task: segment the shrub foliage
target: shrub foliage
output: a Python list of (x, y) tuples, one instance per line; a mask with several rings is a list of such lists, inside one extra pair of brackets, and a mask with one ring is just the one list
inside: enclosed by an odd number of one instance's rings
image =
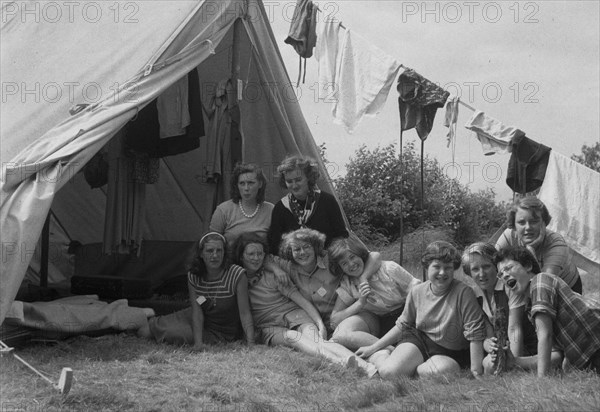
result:
[(476, 241), (487, 239), (503, 223), (505, 206), (495, 202), (495, 193), (491, 188), (473, 193), (465, 186), (445, 175), (437, 160), (424, 156), (424, 201), (421, 207), (420, 156), (412, 142), (404, 145), (401, 163), (393, 144), (368, 150), (366, 146), (360, 147), (347, 165), (347, 175), (336, 180), (336, 189), (352, 228), (362, 237), (370, 242), (382, 244), (396, 240), (401, 235), (401, 216), (404, 217), (404, 235), (423, 225), (428, 226), (450, 228), (454, 233), (456, 242), (463, 245)]

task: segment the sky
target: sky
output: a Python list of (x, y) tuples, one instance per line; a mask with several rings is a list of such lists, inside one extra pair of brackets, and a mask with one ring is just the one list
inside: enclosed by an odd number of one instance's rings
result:
[[(318, 17), (335, 17), (347, 28), (365, 38), (401, 63), (460, 97), (464, 102), (509, 126), (514, 126), (526, 132), (527, 136), (569, 157), (573, 154), (580, 154), (582, 145), (591, 145), (600, 140), (600, 54), (599, 1), (481, 1), (433, 2), (412, 1), (316, 1), (322, 11)], [(317, 60), (307, 59), (306, 81), (297, 91), (300, 105), (317, 144), (325, 143), (329, 160), (328, 171), (333, 178), (344, 175), (346, 164), (362, 144), (372, 148), (398, 142), (400, 126), (395, 82), (382, 110), (376, 117), (364, 118), (352, 134), (348, 134), (342, 126), (332, 123), (331, 104), (315, 99), (314, 92), (317, 81)], [(443, 125), (445, 109), (438, 110), (432, 131), (425, 143), (425, 154), (438, 160), (448, 176), (455, 177), (475, 191), (489, 187), (495, 190), (498, 200), (510, 200), (512, 192), (505, 182), (509, 155), (484, 156), (482, 148), (472, 132), (462, 126), (474, 113), (461, 105), (459, 113), (455, 158), (446, 144), (447, 129)], [(296, 81), (298, 74), (298, 56), (290, 45), (285, 44), (295, 1), (265, 2), (276, 39), (292, 82)], [(419, 149), (420, 143), (415, 130), (404, 132), (404, 141), (414, 141)]]

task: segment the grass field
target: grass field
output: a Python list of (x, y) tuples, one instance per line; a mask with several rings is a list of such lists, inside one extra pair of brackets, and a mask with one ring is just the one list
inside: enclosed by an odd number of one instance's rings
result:
[[(533, 373), (516, 371), (478, 381), (472, 379), (468, 373), (419, 380), (403, 378), (393, 382), (369, 379), (361, 371), (345, 368), (281, 347), (273, 348), (260, 345), (249, 348), (239, 344), (211, 347), (208, 351), (199, 353), (183, 348), (147, 341), (127, 334), (97, 337), (77, 337), (51, 345), (34, 345), (18, 350), (18, 354), (57, 381), (63, 366), (74, 369), (74, 384), (68, 396), (61, 396), (46, 382), (32, 373), (9, 355), (0, 358), (0, 411), (263, 411), (267, 412), (284, 411), (469, 411), (473, 412), (516, 411), (600, 411), (600, 376), (588, 372), (570, 371), (539, 379)], [(585, 293), (600, 295), (600, 274), (587, 274), (583, 277)], [(421, 275), (417, 258), (405, 261), (405, 265), (416, 277)], [(397, 260), (397, 244), (382, 250), (384, 259)], [(416, 256), (415, 251), (410, 250), (408, 256)], [(458, 273), (457, 278), (464, 279), (464, 274)]]

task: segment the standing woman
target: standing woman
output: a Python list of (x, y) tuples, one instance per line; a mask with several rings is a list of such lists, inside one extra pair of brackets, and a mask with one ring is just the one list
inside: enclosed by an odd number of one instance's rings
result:
[(564, 280), (572, 290), (580, 294), (582, 293), (582, 282), (577, 268), (572, 260), (572, 253), (561, 235), (545, 228), (551, 219), (548, 209), (542, 201), (533, 196), (528, 196), (517, 200), (512, 206), (507, 215), (507, 228), (496, 242), (496, 249), (502, 250), (512, 246), (525, 246), (537, 259), (542, 272), (554, 274)]
[(283, 234), (301, 228), (310, 228), (325, 234), (327, 247), (332, 238), (343, 237), (348, 235), (341, 210), (334, 196), (326, 192), (323, 192), (315, 185), (320, 175), (317, 164), (313, 160), (296, 156), (285, 158), (277, 168), (281, 187), (288, 189), (288, 194), (275, 204), (271, 218), (271, 224), (268, 234), (269, 246), (272, 253), (277, 253)]
[(227, 241), (229, 251), (231, 251), (237, 238), (244, 232), (254, 232), (266, 238), (271, 221), (271, 215), (274, 205), (269, 202), (265, 201), (265, 196), (267, 181), (261, 168), (254, 164), (248, 164), (238, 163), (233, 170), (230, 192), (231, 198), (217, 206), (210, 223), (210, 231), (217, 232), (224, 235)]
[(249, 304), (247, 279), (244, 269), (239, 266), (227, 264), (225, 257), (225, 239), (220, 233), (210, 232), (201, 238), (197, 245), (196, 255), (188, 273), (189, 298), (191, 307), (168, 315), (149, 318), (148, 327), (139, 330), (138, 335), (154, 339), (160, 342), (179, 344), (192, 344), (195, 350), (202, 350), (205, 344), (234, 341), (242, 337), (242, 329), (248, 344), (254, 344), (254, 328)]

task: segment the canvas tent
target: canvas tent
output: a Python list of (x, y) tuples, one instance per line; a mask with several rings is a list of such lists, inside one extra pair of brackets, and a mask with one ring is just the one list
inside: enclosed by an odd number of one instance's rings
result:
[[(261, 164), (269, 179), (268, 200), (275, 201), (282, 194), (273, 175), (274, 168), (285, 155), (300, 153), (318, 158), (318, 150), (301, 112), (276, 44), (262, 3), (257, 0), (177, 1), (110, 2), (83, 2), (74, 7), (52, 2), (52, 10), (43, 2), (2, 2), (1, 51), (2, 98), (1, 117), (1, 200), (0, 219), (2, 238), (0, 305), (0, 323), (4, 320), (26, 272), (49, 211), (66, 236), (86, 244), (102, 241), (106, 189), (90, 189), (83, 179), (80, 169), (142, 108), (190, 71), (197, 67), (201, 85), (212, 85), (231, 76), (234, 85), (242, 84), (239, 94), (241, 149), (243, 161)], [(185, 154), (161, 158), (159, 182), (147, 187), (143, 238), (177, 242), (196, 240), (208, 226), (216, 194), (215, 184), (204, 182), (201, 170), (210, 160), (206, 150), (206, 138), (201, 138), (201, 147)], [(330, 184), (325, 180), (319, 186), (333, 193)]]

